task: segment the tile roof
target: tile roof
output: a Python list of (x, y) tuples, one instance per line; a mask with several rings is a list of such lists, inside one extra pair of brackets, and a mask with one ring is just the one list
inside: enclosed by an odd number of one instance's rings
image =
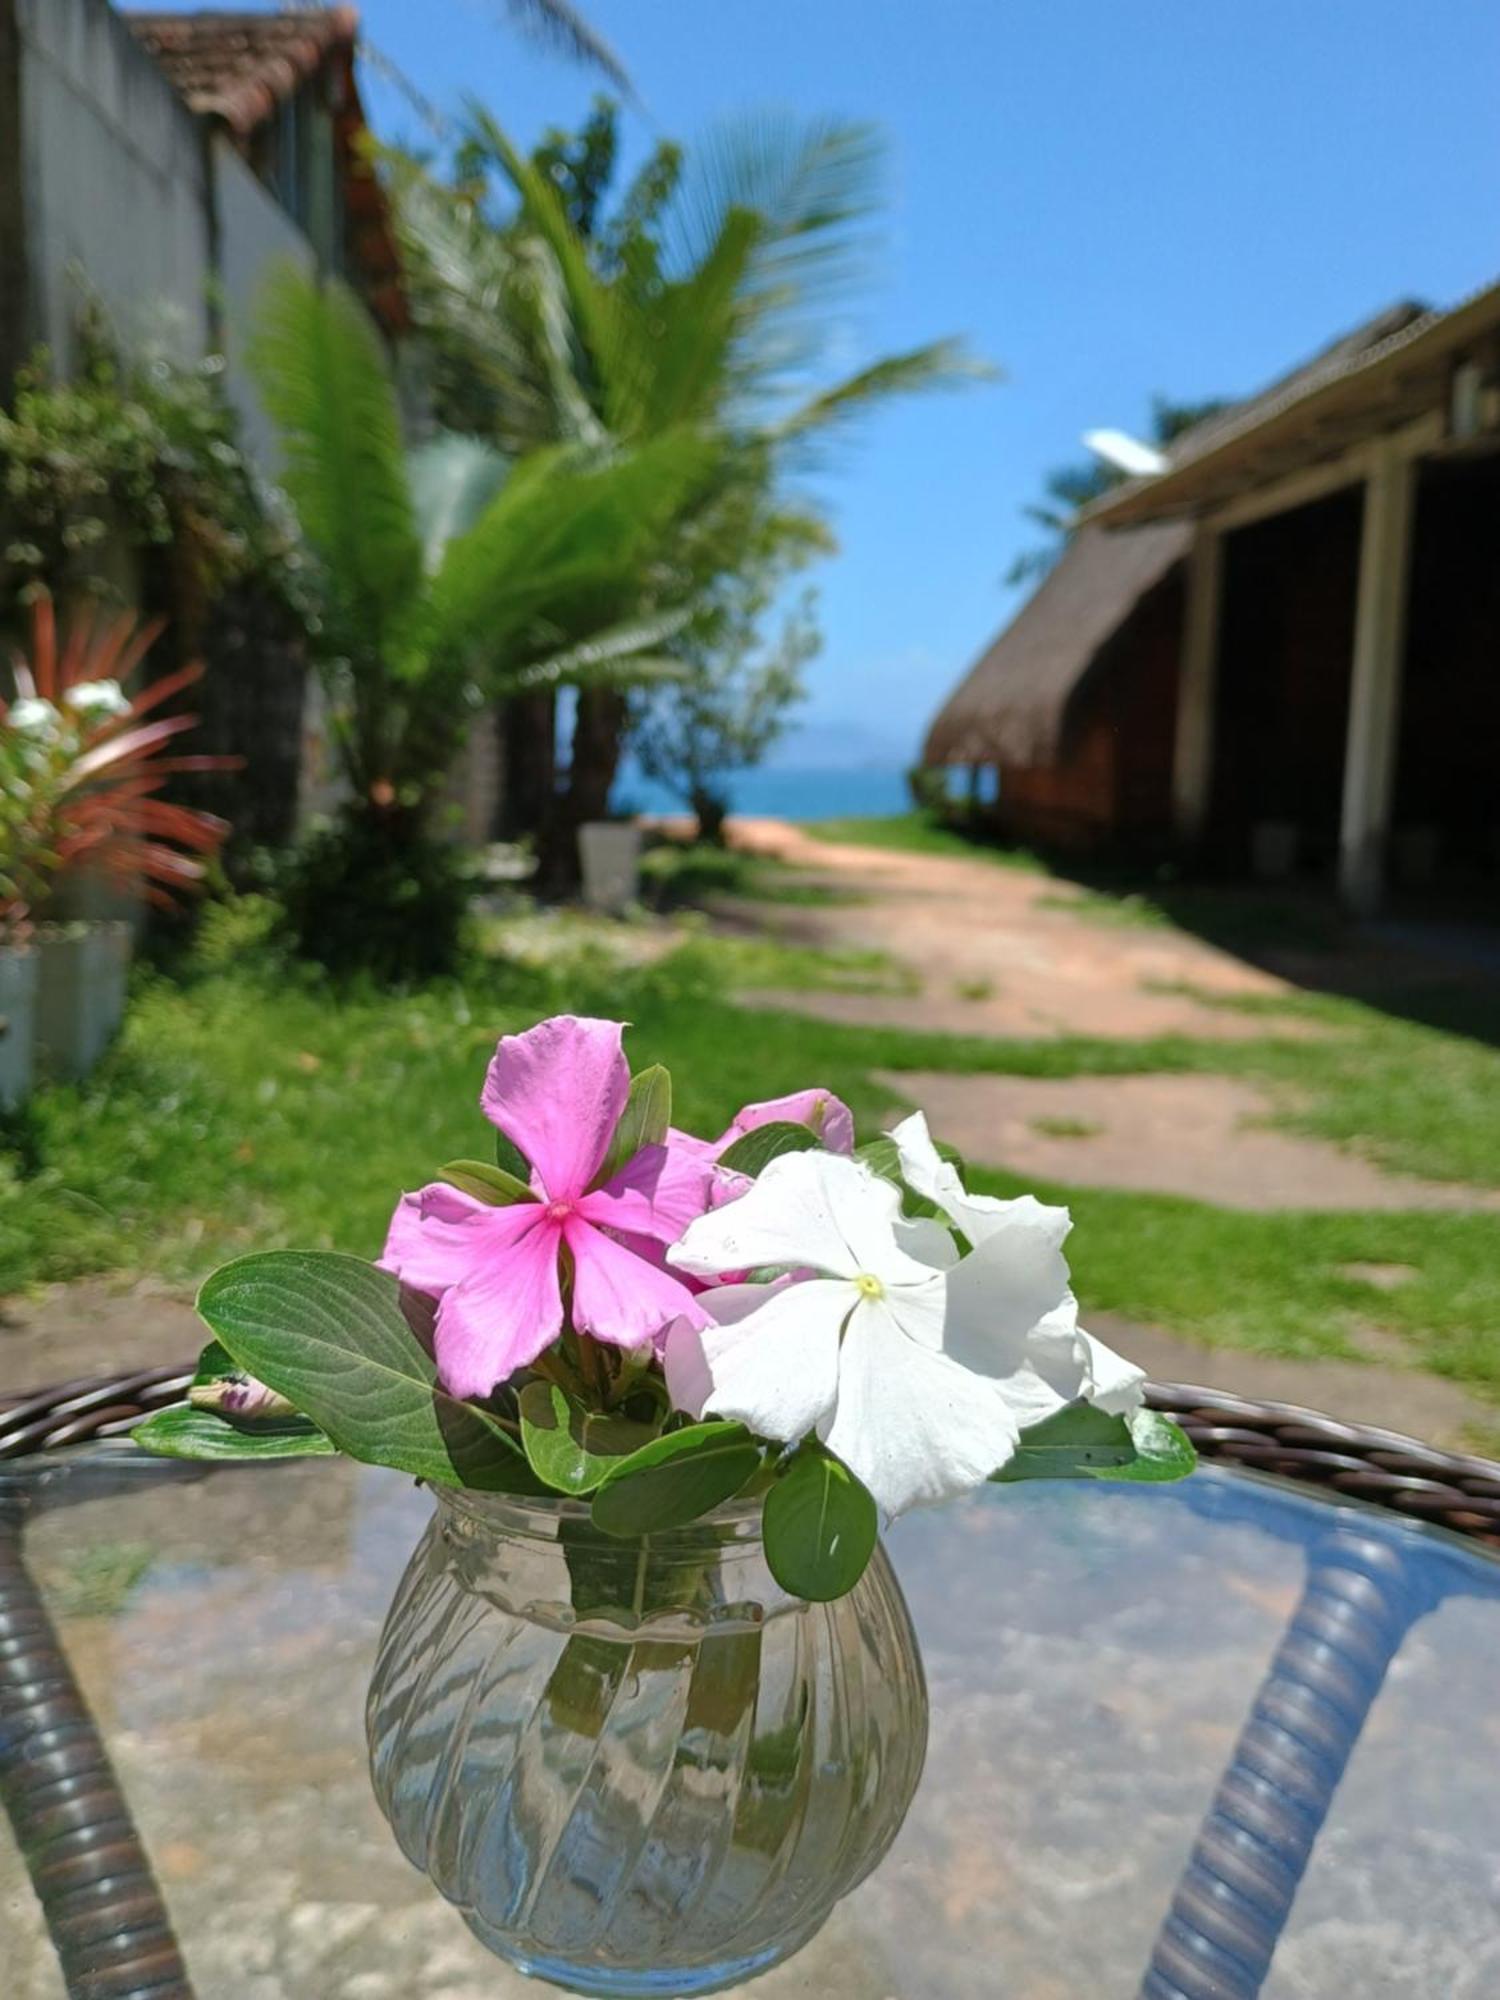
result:
[(127, 11), (123, 18), (193, 112), (221, 118), (239, 135), (247, 134), (271, 115), (277, 104), (319, 69), (331, 51), (341, 49), (352, 56), (359, 21), (355, 9), (336, 5), (267, 13), (221, 10), (191, 12)]

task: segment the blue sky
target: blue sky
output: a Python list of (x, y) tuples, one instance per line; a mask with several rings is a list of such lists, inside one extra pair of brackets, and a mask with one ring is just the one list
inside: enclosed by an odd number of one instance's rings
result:
[[(824, 483), (842, 550), (817, 572), (826, 636), (809, 711), (821, 743), (847, 725), (909, 754), (933, 709), (1014, 605), (1000, 579), (1028, 535), (1019, 513), (1049, 466), (1077, 455), (1078, 433), (1095, 424), (1143, 430), (1154, 390), (1184, 397), (1248, 391), (1398, 296), (1448, 303), (1500, 272), (1500, 129), (1493, 110), (1500, 59), (1500, 7), (1478, 0), (926, 0), (579, 0), (633, 73), (645, 110), (625, 113), (633, 157), (658, 134), (687, 140), (722, 115), (763, 107), (873, 119), (890, 140), (890, 222), (875, 288), (851, 330), (852, 359), (958, 332), (1006, 369), (1004, 384), (882, 412)], [(365, 31), (441, 106), (474, 89), (524, 143), (548, 123), (576, 124), (599, 84), (506, 26), (501, 0), (363, 0)], [(390, 89), (367, 77), (367, 101), (383, 135), (413, 131), (411, 115)]]

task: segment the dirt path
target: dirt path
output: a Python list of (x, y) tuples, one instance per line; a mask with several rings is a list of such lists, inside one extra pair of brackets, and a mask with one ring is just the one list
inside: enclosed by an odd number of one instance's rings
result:
[[(816, 906), (764, 906), (764, 920), (777, 934), (813, 945), (882, 949), (911, 968), (922, 982), (918, 997), (834, 994), (798, 995), (797, 1009), (832, 1019), (1008, 1037), (1092, 1035), (1134, 1039), (1173, 1033), (1219, 1039), (1264, 1035), (1265, 1020), (1202, 1004), (1173, 988), (1188, 986), (1221, 997), (1279, 997), (1293, 990), (1283, 981), (1174, 929), (1090, 921), (1065, 907), (1082, 893), (1049, 877), (980, 860), (952, 859), (819, 842), (786, 822), (743, 819), (733, 824), (734, 843), (746, 851), (767, 855), (850, 889), (860, 900)], [(1277, 1022), (1275, 1033), (1306, 1033), (1305, 1023)]]

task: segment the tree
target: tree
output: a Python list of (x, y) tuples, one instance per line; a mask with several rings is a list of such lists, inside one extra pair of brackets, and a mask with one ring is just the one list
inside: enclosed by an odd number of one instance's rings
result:
[(713, 477), (713, 446), (680, 425), (634, 447), (553, 446), (514, 464), (478, 440), (441, 435), (410, 451), (403, 442), (397, 397), (376, 332), (352, 293), (340, 283), (319, 284), (288, 267), (266, 289), (252, 356), (265, 402), (280, 434), (286, 488), (322, 577), (323, 612), (314, 657), (328, 689), (350, 799), (344, 816), (350, 851), (366, 874), (399, 881), (404, 865), (419, 866), (432, 804), (477, 701), (504, 691), (628, 681), (668, 669), (650, 652), (680, 627), (685, 613), (653, 587), (662, 548)]
[(785, 616), (777, 641), (765, 651), (759, 634), (769, 593), (755, 580), (731, 584), (721, 623), (711, 638), (678, 643), (677, 656), (688, 660), (688, 672), (680, 682), (638, 698), (630, 744), (645, 774), (677, 793), (696, 815), (698, 839), (720, 844), (729, 802), (722, 783), (727, 775), (759, 764), (787, 731), (793, 710), (806, 696), (804, 668), (822, 647), (811, 591)]
[[(1082, 509), (1121, 483), (1127, 475), (1106, 460), (1097, 457), (1052, 469), (1044, 478), (1043, 499), (1021, 509), (1024, 517), (1046, 531), (1048, 541), (1017, 554), (1004, 578), (1010, 586), (1041, 579), (1054, 567), (1070, 540)], [(1158, 394), (1152, 401), (1151, 440), (1159, 447), (1167, 447), (1191, 428), (1228, 407), (1225, 399), (1206, 399), (1197, 403), (1176, 403)]]
[[(806, 126), (764, 120), (720, 135), (687, 159), (661, 148), (610, 217), (595, 203), (579, 216), (578, 160), (598, 166), (606, 149), (525, 159), (481, 107), (471, 108), (467, 167), (481, 160), (510, 189), (514, 208), (500, 224), (491, 193), (443, 187), (408, 163), (400, 178), (405, 246), (426, 269), (417, 291), (422, 321), (467, 355), (472, 379), (488, 383), (500, 420), (516, 436), (528, 420), (535, 436), (592, 436), (634, 446), (681, 425), (718, 442), (716, 481), (703, 506), (684, 519), (669, 560), (677, 575), (676, 602), (711, 595), (719, 581), (758, 567), (771, 524), (804, 548), (825, 531), (815, 507), (786, 497), (786, 475), (813, 462), (817, 447), (878, 403), (900, 393), (951, 386), (988, 373), (955, 341), (940, 341), (877, 362), (844, 380), (825, 381), (832, 308), (846, 302), (867, 252), (878, 148), (868, 128), (827, 121)], [(573, 878), (575, 827), (602, 804), (619, 755), (623, 708), (609, 693), (581, 698), (569, 779), (542, 831), (543, 863), (555, 888)]]

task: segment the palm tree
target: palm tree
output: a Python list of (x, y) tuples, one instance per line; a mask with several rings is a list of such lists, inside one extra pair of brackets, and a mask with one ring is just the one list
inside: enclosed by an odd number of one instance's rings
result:
[(322, 575), (324, 608), (316, 658), (329, 691), (350, 798), (346, 816), (367, 856), (372, 846), (396, 857), (421, 846), (432, 803), (478, 700), (530, 688), (634, 682), (671, 669), (653, 654), (685, 616), (660, 553), (714, 477), (714, 447), (683, 424), (635, 446), (553, 445), (514, 464), (480, 441), (443, 434), (412, 450), (403, 443), (399, 405), (378, 336), (353, 294), (340, 283), (319, 284), (290, 267), (274, 276), (263, 295), (252, 359), (267, 408), (279, 431), (286, 489)]
[[(497, 167), (516, 198), (516, 219), (499, 227), (470, 187), (447, 190), (408, 161), (395, 174), (421, 320), (484, 386), (497, 432), (516, 448), (580, 439), (636, 447), (683, 427), (720, 442), (716, 481), (709, 503), (684, 521), (675, 559), (703, 597), (718, 579), (768, 555), (768, 539), (800, 554), (828, 538), (820, 512), (783, 483), (867, 411), (897, 395), (952, 386), (991, 374), (956, 341), (935, 341), (829, 382), (825, 360), (839, 312), (866, 265), (879, 148), (869, 128), (830, 120), (806, 125), (763, 119), (717, 135), (684, 168), (674, 149), (658, 155), (627, 195), (613, 228), (585, 235), (552, 174), (521, 154), (486, 111), (470, 106), (466, 162)], [(572, 826), (602, 808), (619, 754), (623, 709), (618, 696), (604, 691), (581, 700), (570, 791), (551, 847), (567, 875)]]

